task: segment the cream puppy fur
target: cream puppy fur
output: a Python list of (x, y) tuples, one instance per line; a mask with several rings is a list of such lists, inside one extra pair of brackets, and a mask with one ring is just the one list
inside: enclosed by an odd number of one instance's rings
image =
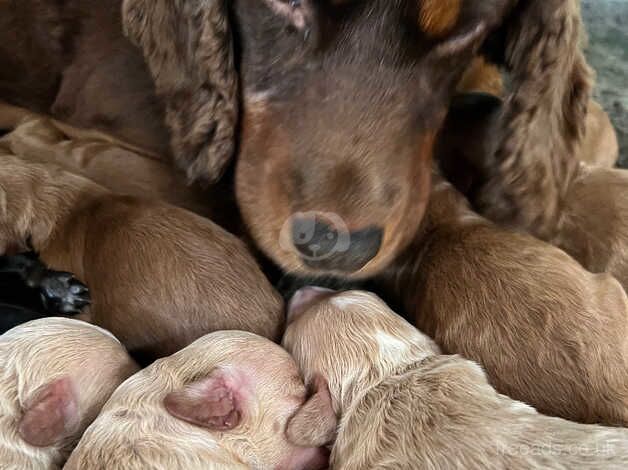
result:
[(80, 321), (61, 318), (49, 318), (29, 322), (13, 329), (0, 336), (0, 467), (4, 470), (29, 470), (60, 469), (87, 426), (93, 421), (108, 398), (120, 383), (137, 371), (137, 367), (118, 340), (108, 332), (98, 327)]
[[(489, 383), (483, 370), (475, 363), (456, 356), (442, 355), (435, 343), (393, 312), (375, 295), (356, 291), (341, 293), (305, 288), (297, 293), (290, 306), (289, 323), (283, 344), (293, 354), (308, 381), (327, 382), (328, 388), (319, 385), (317, 393), (290, 422), (288, 432), (294, 442), (298, 442), (301, 435), (317, 435), (312, 423), (318, 424), (320, 440), (334, 438), (330, 432), (333, 415), (325, 406), (325, 402), (340, 419), (330, 464), (335, 469), (535, 469), (628, 469), (628, 429), (579, 424), (541, 415), (531, 407), (497, 393)], [(303, 419), (313, 415), (329, 417), (328, 421)], [(330, 393), (330, 400), (320, 398)]]
[(145, 470), (277, 469), (286, 470), (315, 470), (327, 467), (327, 455), (325, 449), (298, 447), (289, 443), (285, 434), (287, 421), (306, 400), (306, 390), (294, 361), (282, 348), (268, 340), (250, 333), (231, 331), (209, 334), (168, 358), (161, 359), (128, 380), (115, 392), (97, 419), (87, 431), (66, 466), (66, 470), (103, 469)]

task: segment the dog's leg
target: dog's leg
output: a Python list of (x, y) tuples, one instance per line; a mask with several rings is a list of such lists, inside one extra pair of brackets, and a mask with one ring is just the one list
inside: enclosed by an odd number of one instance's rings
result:
[[(10, 156), (1, 156), (0, 161), (0, 254), (6, 254), (8, 247), (18, 247), (25, 251), (27, 247), (39, 253), (43, 252), (52, 239), (62, 236), (64, 231), (80, 213), (89, 210), (99, 196), (107, 194), (105, 189), (85, 178), (64, 171), (53, 165), (35, 164)], [(76, 248), (81, 249), (80, 242)]]

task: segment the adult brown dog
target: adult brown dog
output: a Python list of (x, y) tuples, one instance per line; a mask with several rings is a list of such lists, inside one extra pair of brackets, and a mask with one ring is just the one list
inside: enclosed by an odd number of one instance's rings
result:
[[(432, 146), (450, 99), (465, 69), (481, 46), (512, 74), (512, 88), (505, 93), (511, 104), (502, 121), (500, 159), (536, 170), (523, 175), (532, 181), (563, 178), (551, 170), (560, 163), (564, 150), (578, 142), (589, 96), (589, 72), (579, 48), (580, 18), (576, 0), (404, 0), (324, 1), (242, 0), (224, 1), (68, 0), (9, 0), (0, 10), (0, 97), (26, 102), (31, 88), (37, 88), (37, 103), (75, 124), (107, 130), (143, 146), (163, 151), (168, 140), (175, 160), (193, 179), (217, 180), (237, 153), (236, 181), (237, 199), (246, 223), (257, 245), (284, 269), (307, 273), (332, 273), (360, 278), (379, 272), (407, 247), (421, 220), (428, 197)], [(496, 194), (510, 189), (509, 166), (503, 165), (493, 184)], [(524, 145), (535, 140), (536, 133), (543, 133), (543, 143), (557, 151), (541, 156)], [(514, 200), (514, 212), (524, 205), (524, 197)], [(555, 124), (558, 132), (546, 133), (548, 120)], [(21, 80), (32, 69), (37, 75)], [(534, 120), (525, 119), (534, 107)], [(123, 29), (136, 46), (122, 35)], [(43, 56), (46, 66), (37, 67)]]
[(238, 329), (254, 332), (272, 339), (278, 339), (283, 325), (283, 308), (281, 299), (271, 286), (242, 242), (207, 219), (165, 203), (115, 194), (85, 178), (64, 171), (55, 166), (27, 162), (11, 156), (1, 156), (0, 161), (0, 253), (11, 245), (25, 248), (27, 240), (49, 266), (73, 273), (90, 286), (92, 304), (86, 319), (113, 332), (130, 351), (151, 359), (173, 353), (208, 332), (223, 329)]

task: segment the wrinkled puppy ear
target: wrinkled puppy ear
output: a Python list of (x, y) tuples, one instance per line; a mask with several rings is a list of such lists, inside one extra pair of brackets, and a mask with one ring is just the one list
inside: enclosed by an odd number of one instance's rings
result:
[(80, 424), (78, 404), (73, 385), (69, 377), (62, 377), (38, 388), (25, 402), (23, 406), (23, 413), (18, 425), (18, 432), (24, 441), (31, 445), (38, 447), (45, 447), (57, 444), (77, 431)]
[(313, 394), (302, 406), (289, 421), (286, 432), (288, 440), (292, 444), (303, 447), (321, 447), (331, 443), (335, 440), (337, 425), (338, 421), (333, 409), (331, 398), (327, 382), (321, 376), (317, 376), (312, 380)]
[(235, 132), (238, 114), (237, 92), (238, 81), (234, 63), (232, 38), (229, 24), (227, 2), (223, 0), (124, 0), (122, 10), (125, 34), (142, 50), (155, 83), (157, 95), (164, 101), (166, 110), (166, 122), (171, 132), (171, 145), (177, 164), (186, 171), (190, 180), (205, 179), (213, 183), (221, 177), (233, 155), (235, 144)]
[(224, 370), (216, 369), (206, 378), (198, 380), (168, 394), (163, 401), (164, 406), (171, 415), (186, 422), (215, 431), (227, 431), (236, 428), (242, 420), (243, 410), (242, 386), (234, 375)]
[(492, 132), (494, 142), (487, 168), (489, 176), (475, 204), (482, 213), (497, 222), (528, 231), (541, 238), (550, 239), (556, 227), (561, 199), (568, 187), (578, 164), (575, 154), (583, 139), (586, 116), (592, 85), (592, 74), (585, 60), (582, 50), (583, 30), (578, 0), (520, 0), (501, 28), (498, 41), (493, 46), (502, 44), (503, 49), (493, 54), (502, 59), (511, 79), (511, 88), (508, 92), (500, 119)]

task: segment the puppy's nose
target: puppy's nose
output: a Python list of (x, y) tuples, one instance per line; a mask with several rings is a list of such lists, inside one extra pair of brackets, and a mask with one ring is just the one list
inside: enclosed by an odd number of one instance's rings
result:
[(336, 291), (325, 288), (313, 286), (308, 286), (298, 290), (292, 297), (289, 302), (287, 308), (287, 318), (288, 322), (292, 322), (299, 316), (305, 312), (311, 306), (317, 301), (325, 297), (333, 295)]
[(337, 227), (320, 218), (298, 218), (293, 221), (292, 229), (293, 243), (305, 264), (314, 269), (329, 270), (345, 272), (353, 272), (360, 269), (376, 256), (380, 249), (383, 238), (383, 229), (373, 226), (360, 230), (347, 232), (346, 228)]

